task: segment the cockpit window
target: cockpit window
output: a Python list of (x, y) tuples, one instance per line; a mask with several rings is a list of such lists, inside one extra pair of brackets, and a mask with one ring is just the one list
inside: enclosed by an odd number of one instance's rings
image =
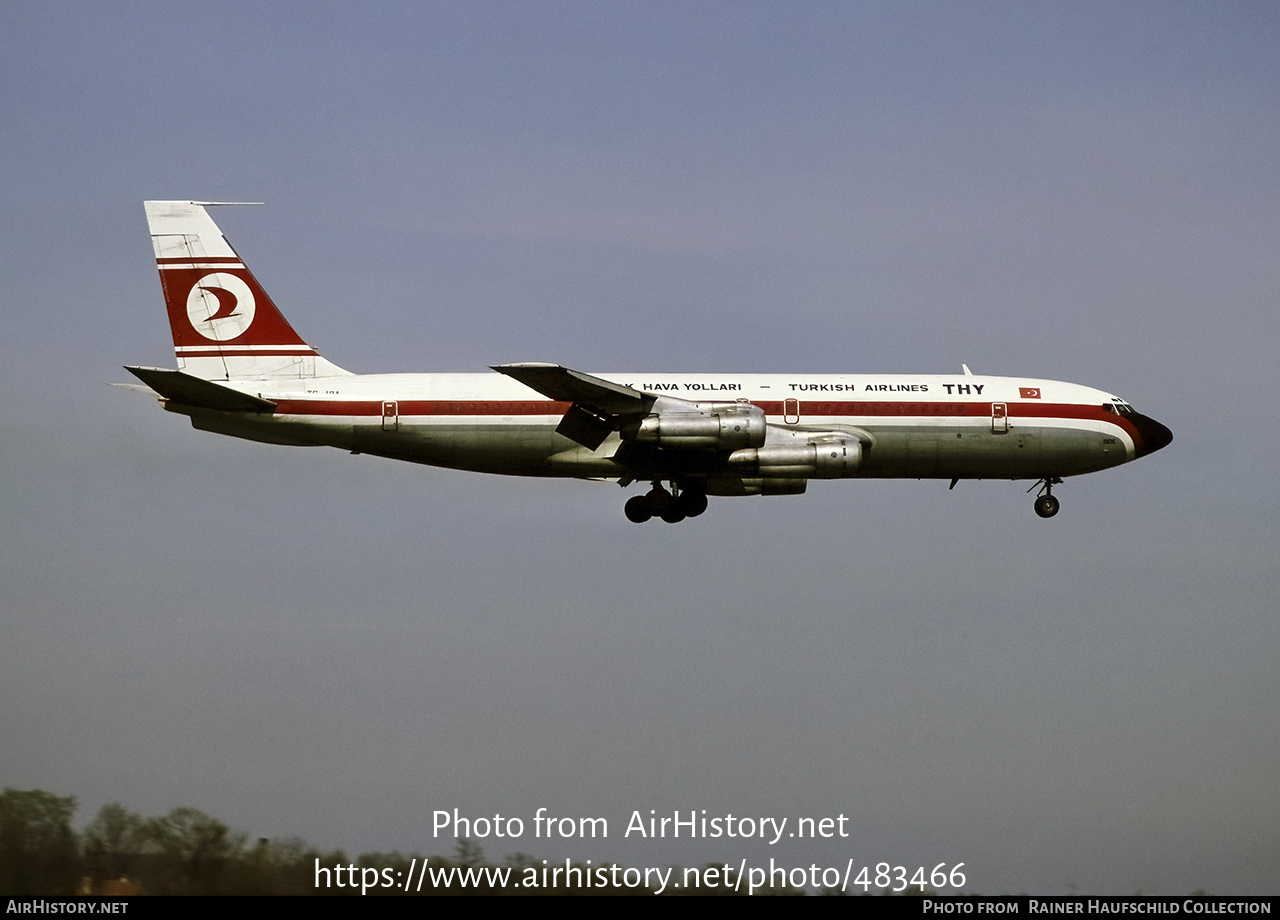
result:
[(1136, 414), (1132, 406), (1125, 402), (1117, 399), (1115, 402), (1103, 404), (1104, 410), (1121, 415)]

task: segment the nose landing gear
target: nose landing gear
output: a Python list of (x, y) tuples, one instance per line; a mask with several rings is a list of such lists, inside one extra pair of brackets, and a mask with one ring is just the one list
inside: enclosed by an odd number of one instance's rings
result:
[(1060, 506), (1060, 501), (1051, 494), (1052, 485), (1061, 483), (1063, 479), (1056, 477), (1047, 477), (1034, 484), (1027, 492), (1040, 488), (1034, 503), (1035, 513), (1042, 518), (1050, 518), (1057, 514)]
[(644, 495), (634, 496), (625, 503), (624, 512), (629, 521), (642, 524), (656, 516), (668, 523), (677, 523), (688, 517), (697, 517), (707, 509), (707, 497), (704, 491), (691, 487), (682, 487), (676, 483), (672, 483), (672, 492), (667, 491), (659, 481), (654, 481), (652, 489)]

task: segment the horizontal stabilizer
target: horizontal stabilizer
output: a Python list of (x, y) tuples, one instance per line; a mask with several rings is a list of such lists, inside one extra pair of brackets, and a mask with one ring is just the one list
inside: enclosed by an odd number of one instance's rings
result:
[(523, 363), (493, 366), (493, 370), (513, 378), (553, 400), (574, 403), (587, 407), (603, 416), (645, 414), (656, 400), (656, 396), (558, 365), (541, 363)]
[(274, 410), (275, 403), (176, 370), (126, 366), (126, 370), (131, 372), (162, 397), (178, 404), (206, 409), (262, 413)]

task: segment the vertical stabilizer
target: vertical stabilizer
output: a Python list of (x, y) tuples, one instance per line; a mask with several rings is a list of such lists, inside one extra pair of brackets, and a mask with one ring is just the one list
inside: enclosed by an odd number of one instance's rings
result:
[(186, 373), (208, 380), (250, 378), (299, 378), (348, 374), (329, 362), (298, 336), (225, 238), (204, 208), (214, 202), (152, 201), (144, 202), (171, 329), (178, 367)]

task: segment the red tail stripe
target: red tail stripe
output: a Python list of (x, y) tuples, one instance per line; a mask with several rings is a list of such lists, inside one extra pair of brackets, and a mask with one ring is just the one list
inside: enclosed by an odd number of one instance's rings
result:
[(238, 349), (233, 347), (223, 348), (214, 347), (200, 348), (193, 346), (181, 346), (178, 353), (183, 359), (198, 357), (216, 357), (220, 358), (231, 357), (283, 356), (296, 357), (318, 356), (318, 352), (308, 346), (296, 346), (282, 345), (277, 347), (260, 347), (252, 349)]
[(204, 264), (217, 264), (238, 265), (242, 264), (242, 259), (235, 257), (201, 256), (203, 257), (171, 257), (157, 258), (157, 265), (181, 265)]

